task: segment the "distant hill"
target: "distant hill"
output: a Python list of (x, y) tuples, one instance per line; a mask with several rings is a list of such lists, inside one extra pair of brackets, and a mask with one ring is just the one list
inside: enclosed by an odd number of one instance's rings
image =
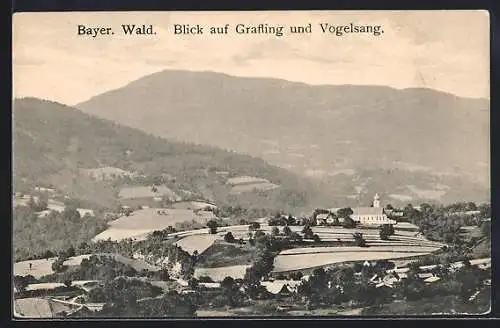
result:
[[(164, 137), (216, 146), (260, 157), (271, 163), (314, 178), (321, 184), (328, 201), (334, 203), (365, 201), (376, 192), (394, 196), (386, 200), (403, 203), (424, 199), (447, 202), (461, 199), (482, 200), (489, 199), (489, 101), (485, 99), (470, 99), (428, 89), (416, 88), (401, 90), (377, 86), (314, 86), (275, 79), (234, 77), (219, 73), (167, 70), (144, 77), (116, 90), (104, 93), (76, 106), (85, 112)], [(367, 186), (362, 193), (355, 190), (361, 184)]]
[[(68, 196), (113, 209), (118, 203), (119, 190), (127, 183), (128, 174), (120, 174), (124, 172), (131, 172), (138, 176), (137, 180), (146, 186), (166, 177), (163, 183), (177, 194), (190, 195), (194, 199), (205, 199), (221, 205), (245, 205), (249, 207), (293, 210), (309, 205), (310, 197), (315, 197), (315, 187), (305, 179), (278, 167), (267, 164), (264, 160), (212, 147), (171, 141), (85, 114), (78, 110), (58, 103), (33, 98), (15, 99), (13, 112), (14, 172), (14, 186), (17, 191), (28, 191), (35, 185), (51, 185)], [(231, 193), (232, 186), (226, 180), (239, 176), (251, 176), (264, 179), (280, 187), (270, 190), (252, 190), (239, 194)], [(89, 169), (104, 168), (108, 173), (105, 179), (97, 179), (88, 174)], [(120, 178), (114, 180), (109, 178), (115, 170)]]

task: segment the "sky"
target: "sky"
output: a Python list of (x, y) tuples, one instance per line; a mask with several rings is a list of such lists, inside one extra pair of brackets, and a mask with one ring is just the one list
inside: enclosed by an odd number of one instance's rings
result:
[[(425, 87), (447, 92), (464, 97), (489, 98), (489, 18), (487, 11), (292, 11), (268, 12), (119, 12), (16, 13), (13, 18), (13, 97), (32, 96), (74, 105), (107, 91), (119, 88), (141, 77), (167, 69), (178, 69), (198, 71), (214, 71), (242, 77), (269, 77), (314, 84), (386, 85), (396, 88)], [(261, 23), (271, 26), (303, 26), (311, 23), (312, 33), (296, 35), (285, 32), (285, 36), (265, 35), (239, 35), (234, 32), (235, 24), (254, 26)], [(381, 25), (384, 32), (379, 38), (369, 34), (346, 34), (342, 36), (321, 32), (320, 24), (342, 25), (352, 23), (359, 25)], [(122, 35), (121, 24), (153, 25), (157, 35), (137, 36)], [(91, 27), (111, 27), (116, 35), (92, 37), (76, 35), (79, 24)], [(174, 35), (173, 24), (199, 24), (205, 27), (204, 35)], [(206, 29), (211, 26), (221, 27), (229, 23), (229, 33), (225, 35), (210, 35)]]

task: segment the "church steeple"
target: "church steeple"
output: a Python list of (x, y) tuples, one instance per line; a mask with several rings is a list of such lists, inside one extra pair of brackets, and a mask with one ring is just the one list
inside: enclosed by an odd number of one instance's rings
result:
[(373, 206), (373, 207), (378, 208), (380, 207), (380, 198), (377, 192), (374, 197)]

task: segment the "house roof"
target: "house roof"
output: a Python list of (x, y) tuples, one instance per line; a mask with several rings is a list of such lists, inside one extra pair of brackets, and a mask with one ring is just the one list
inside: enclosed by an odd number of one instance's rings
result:
[(320, 213), (322, 214), (318, 214), (316, 217), (316, 219), (324, 219), (328, 218), (329, 214), (325, 213)]
[(362, 215), (382, 215), (383, 213), (383, 208), (371, 207), (359, 207), (355, 208), (352, 208), (353, 212), (353, 215), (357, 216)]

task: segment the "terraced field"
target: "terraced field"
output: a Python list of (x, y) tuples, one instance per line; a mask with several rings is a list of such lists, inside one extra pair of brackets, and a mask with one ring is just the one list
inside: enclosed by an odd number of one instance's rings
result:
[(416, 257), (428, 254), (436, 251), (441, 248), (444, 244), (427, 240), (414, 231), (410, 231), (413, 225), (407, 224), (404, 230), (398, 230), (397, 225), (395, 234), (389, 237), (389, 240), (381, 240), (378, 233), (378, 229), (346, 229), (334, 227), (314, 227), (313, 231), (318, 234), (323, 241), (330, 241), (339, 240), (343, 241), (352, 240), (352, 234), (355, 232), (361, 232), (369, 247), (320, 247), (298, 248), (282, 251), (275, 259), (273, 272), (284, 272), (304, 269), (308, 269), (337, 263), (357, 261), (391, 259), (404, 259)]
[[(22, 276), (31, 275), (36, 278), (38, 278), (53, 273), (52, 267), (52, 263), (58, 258), (55, 257), (53, 258), (44, 259), (36, 260), (24, 261), (15, 263), (13, 269), (13, 274)], [(32, 268), (30, 270), (30, 263), (32, 264)]]

